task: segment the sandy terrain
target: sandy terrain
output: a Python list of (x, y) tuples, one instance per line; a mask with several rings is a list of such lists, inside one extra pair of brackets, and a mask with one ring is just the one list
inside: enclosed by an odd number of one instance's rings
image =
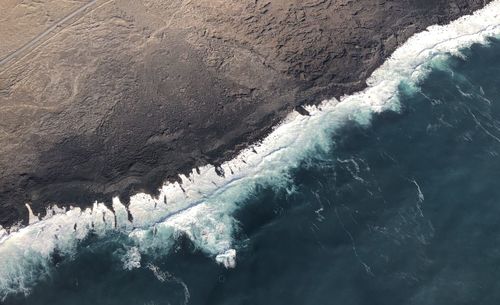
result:
[(0, 33), (0, 61), (20, 48), (34, 38), (41, 34), (67, 15), (83, 6), (87, 0), (59, 1), (61, 0), (41, 1), (2, 0), (0, 3), (0, 23), (2, 26)]

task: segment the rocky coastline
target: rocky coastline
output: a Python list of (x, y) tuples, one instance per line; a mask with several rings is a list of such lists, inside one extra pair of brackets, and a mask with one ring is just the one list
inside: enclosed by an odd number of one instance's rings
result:
[(18, 222), (27, 223), (29, 214), (24, 204), (29, 203), (35, 214), (43, 214), (48, 205), (88, 207), (96, 200), (109, 203), (117, 195), (126, 203), (129, 196), (138, 192), (154, 193), (164, 181), (177, 179), (178, 175), (207, 164), (217, 165), (233, 157), (242, 149), (261, 139), (293, 109), (307, 115), (301, 105), (320, 102), (325, 99), (352, 93), (363, 89), (367, 78), (396, 48), (412, 35), (433, 24), (443, 24), (479, 9), (489, 2), (481, 0), (236, 0), (160, 1), (150, 0), (74, 1), (64, 7), (56, 1), (40, 1), (29, 6), (8, 0), (0, 16), (0, 70), (0, 226), (9, 227)]

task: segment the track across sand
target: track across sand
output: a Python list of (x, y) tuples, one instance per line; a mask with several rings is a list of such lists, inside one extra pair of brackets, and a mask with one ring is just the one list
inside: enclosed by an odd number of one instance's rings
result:
[[(82, 13), (90, 7), (96, 4), (99, 0), (92, 0), (64, 17), (44, 31), (16, 50), (10, 54), (0, 60), (0, 66), (4, 66), (10, 62), (14, 59), (20, 57), (24, 53), (29, 50), (35, 47), (40, 43), (50, 34), (56, 30), (64, 28), (63, 25), (73, 18), (77, 16)], [(72, 23), (68, 23), (66, 26), (70, 25)]]

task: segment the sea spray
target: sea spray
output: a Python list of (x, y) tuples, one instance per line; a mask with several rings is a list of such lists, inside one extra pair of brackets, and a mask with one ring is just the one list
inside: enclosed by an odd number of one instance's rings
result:
[(341, 102), (334, 99), (325, 101), (317, 106), (306, 106), (309, 116), (292, 113), (262, 142), (244, 151), (234, 159), (223, 164), (221, 171), (212, 166), (206, 166), (188, 176), (181, 176), (182, 183), (170, 183), (163, 186), (158, 197), (142, 194), (133, 195), (128, 209), (134, 220), (129, 221), (127, 209), (117, 198), (113, 199), (114, 213), (103, 204), (97, 203), (90, 209), (73, 208), (68, 210), (51, 207), (43, 219), (32, 217), (29, 226), (8, 232), (0, 228), (0, 297), (15, 292), (28, 293), (30, 286), (40, 277), (50, 272), (50, 261), (52, 253), (56, 250), (60, 253), (70, 255), (75, 251), (77, 243), (92, 232), (101, 236), (113, 230), (124, 232), (133, 240), (139, 252), (168, 251), (179, 235), (187, 236), (201, 250), (220, 261), (225, 253), (232, 253), (231, 258), (236, 259), (232, 244), (232, 237), (236, 224), (231, 215), (238, 208), (238, 204), (259, 185), (267, 185), (275, 187), (289, 187), (288, 170), (298, 166), (303, 158), (317, 150), (327, 150), (331, 148), (330, 134), (349, 121), (368, 126), (374, 113), (399, 109), (397, 90), (401, 82), (417, 82), (426, 75), (429, 61), (446, 53), (459, 54), (460, 48), (469, 46), (474, 43), (486, 43), (487, 37), (499, 35), (500, 1), (495, 1), (473, 15), (464, 17), (446, 26), (431, 26), (428, 30), (413, 36), (390, 57), (367, 81), (368, 88), (361, 92), (341, 98)]

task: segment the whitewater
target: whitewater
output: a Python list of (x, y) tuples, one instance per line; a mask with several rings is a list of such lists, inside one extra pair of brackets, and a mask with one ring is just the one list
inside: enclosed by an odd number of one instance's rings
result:
[[(487, 38), (500, 35), (500, 1), (495, 1), (471, 15), (463, 17), (447, 25), (430, 27), (425, 31), (414, 35), (368, 78), (366, 89), (358, 93), (337, 99), (326, 100), (317, 106), (305, 106), (310, 115), (306, 116), (293, 112), (261, 142), (243, 151), (235, 158), (223, 164), (219, 170), (209, 165), (193, 171), (187, 176), (181, 175), (181, 183), (165, 183), (156, 198), (146, 194), (138, 194), (132, 197), (128, 208), (117, 198), (113, 198), (112, 211), (98, 201), (90, 209), (50, 207), (43, 218), (33, 214), (28, 205), (29, 226), (6, 229), (0, 228), (0, 300), (13, 293), (29, 293), (31, 287), (41, 278), (50, 272), (52, 254), (56, 251), (67, 256), (73, 255), (79, 243), (91, 233), (101, 236), (114, 232), (119, 232), (129, 237), (134, 246), (128, 250), (122, 259), (125, 270), (141, 267), (141, 254), (168, 253), (179, 236), (187, 236), (197, 248), (228, 268), (236, 267), (237, 260), (233, 237), (239, 223), (231, 216), (239, 207), (242, 201), (261, 185), (294, 191), (289, 175), (290, 170), (297, 167), (309, 155), (318, 151), (328, 151), (332, 149), (331, 134), (347, 123), (353, 122), (362, 126), (369, 126), (372, 116), (383, 111), (398, 111), (400, 107), (397, 94), (400, 82), (419, 83), (426, 75), (431, 61), (450, 54), (460, 56), (460, 50), (476, 43), (487, 43)], [(133, 220), (129, 221), (128, 213), (132, 214)]]

